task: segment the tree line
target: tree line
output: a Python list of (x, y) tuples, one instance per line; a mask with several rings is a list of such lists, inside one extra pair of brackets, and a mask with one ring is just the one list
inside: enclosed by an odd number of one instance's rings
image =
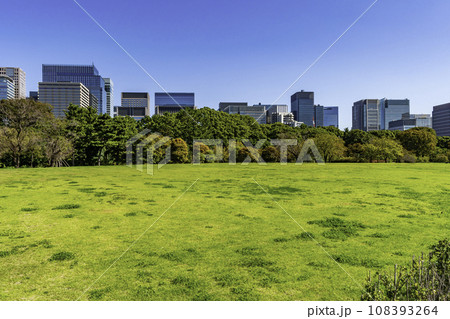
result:
[[(187, 109), (178, 113), (157, 115), (137, 121), (129, 117), (111, 117), (106, 114), (99, 115), (94, 108), (84, 108), (74, 105), (68, 107), (65, 118), (55, 118), (50, 105), (28, 99), (0, 100), (0, 167), (90, 166), (95, 165), (125, 165), (127, 154), (127, 141), (141, 131), (146, 130), (170, 137), (155, 153), (155, 161), (164, 156), (166, 147), (171, 146), (171, 163), (187, 163), (192, 161), (193, 143), (199, 139), (221, 139), (224, 143), (222, 160), (227, 161), (230, 152), (228, 141), (236, 140), (236, 160), (242, 161), (249, 156), (255, 162), (259, 157), (268, 162), (276, 162), (280, 160), (280, 148), (269, 143), (273, 139), (294, 139), (298, 141), (297, 145), (288, 146), (288, 162), (296, 162), (305, 141), (312, 139), (326, 162), (450, 162), (450, 137), (437, 137), (435, 131), (429, 128), (413, 128), (406, 131), (389, 131), (385, 130), (366, 132), (359, 130), (340, 130), (334, 127), (309, 127), (305, 125), (294, 128), (280, 123), (259, 125), (252, 117), (226, 113), (207, 108), (195, 110)], [(216, 162), (216, 146), (196, 145), (200, 148), (202, 162)], [(264, 144), (256, 150), (246, 147), (242, 141), (249, 141), (255, 146), (260, 140), (265, 140)], [(151, 142), (156, 143), (158, 138)]]

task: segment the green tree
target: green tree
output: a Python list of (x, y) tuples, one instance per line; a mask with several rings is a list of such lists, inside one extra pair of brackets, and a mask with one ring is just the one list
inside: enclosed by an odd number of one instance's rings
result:
[(383, 161), (387, 162), (394, 161), (400, 161), (403, 156), (403, 148), (398, 142), (388, 138), (377, 138), (373, 137), (369, 143), (361, 145), (361, 157), (371, 162), (374, 161)]
[(346, 148), (343, 140), (335, 135), (329, 134), (318, 134), (314, 139), (315, 144), (319, 150), (319, 151), (326, 162), (330, 162), (341, 158), (345, 155)]
[(399, 134), (399, 139), (404, 148), (415, 153), (418, 157), (430, 156), (435, 151), (437, 144), (437, 139), (435, 131), (432, 129), (424, 127), (419, 127), (415, 128), (412, 128)]
[(37, 102), (30, 99), (16, 99), (12, 100), (0, 100), (0, 123), (1, 139), (4, 149), (11, 153), (14, 159), (15, 165), (18, 169), (21, 165), (21, 157), (33, 146), (34, 140), (34, 136), (45, 123), (54, 119), (51, 106), (47, 104)]
[(188, 154), (189, 156), (189, 151), (188, 147), (186, 143), (183, 139), (179, 138), (176, 138), (171, 140), (171, 161), (174, 163), (185, 163), (189, 161)]
[(279, 149), (271, 145), (264, 148), (261, 155), (263, 159), (267, 162), (279, 162), (280, 160), (280, 153)]
[(55, 119), (43, 128), (43, 138), (42, 143), (45, 155), (48, 161), (48, 165), (53, 167), (57, 167), (64, 166), (66, 159), (71, 155), (73, 151), (73, 147), (71, 142), (65, 135), (67, 123), (65, 120), (59, 119)]
[(369, 142), (371, 137), (369, 133), (361, 130), (351, 130), (345, 129), (344, 134), (344, 141), (346, 146), (348, 146), (354, 144), (365, 144)]

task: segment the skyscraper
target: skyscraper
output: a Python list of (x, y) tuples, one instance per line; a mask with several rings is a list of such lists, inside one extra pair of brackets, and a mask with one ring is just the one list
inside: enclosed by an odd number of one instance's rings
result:
[(105, 87), (106, 95), (106, 114), (109, 114), (112, 118), (113, 116), (114, 96), (113, 83), (111, 79), (109, 78), (104, 78)]
[(14, 83), (14, 91), (15, 89), (14, 98), (17, 99), (22, 98), (26, 98), (26, 75), (24, 71), (22, 69), (13, 67), (0, 67), (0, 75), (5, 75), (13, 79)]
[(314, 126), (314, 118), (315, 114), (314, 103), (314, 92), (306, 92), (302, 90), (301, 92), (297, 92), (291, 96), (291, 111), (294, 115), (295, 120), (303, 123), (309, 126)]
[(245, 115), (253, 117), (256, 122), (260, 124), (266, 124), (267, 118), (266, 107), (263, 105), (258, 105), (250, 106), (245, 102), (219, 102), (219, 110), (229, 114), (234, 114)]
[(66, 82), (81, 83), (89, 89), (90, 93), (96, 97), (98, 102), (98, 113), (102, 114), (106, 113), (106, 97), (105, 82), (94, 65), (52, 65), (42, 64), (42, 82)]
[(315, 127), (324, 126), (324, 107), (320, 105), (316, 105), (315, 104), (314, 109), (313, 126)]
[(253, 117), (257, 123), (262, 124), (266, 124), (266, 109), (264, 106), (260, 105), (253, 105), (255, 106), (240, 107), (239, 110), (239, 114), (241, 115), (245, 115)]
[(141, 120), (146, 116), (150, 116), (150, 98), (149, 93), (145, 92), (122, 92), (121, 97), (121, 106), (116, 107), (115, 113), (119, 116), (129, 116), (137, 120)]
[(380, 100), (380, 129), (385, 130), (389, 129), (389, 123), (393, 121), (402, 120), (402, 114), (410, 113), (410, 101), (407, 99), (400, 100), (396, 99), (387, 99), (385, 98)]
[(450, 136), (450, 103), (449, 103), (441, 105), (435, 106), (434, 105), (432, 116), (433, 128), (438, 136)]
[(89, 107), (91, 102), (89, 90), (86, 86), (81, 83), (63, 82), (39, 82), (38, 86), (39, 88), (39, 101), (43, 103), (47, 103), (53, 106), (53, 112), (56, 117), (65, 117), (65, 112), (68, 108), (69, 104), (79, 105), (81, 107)]
[(0, 75), (0, 100), (7, 99), (14, 99), (15, 97), (15, 88), (14, 81), (11, 77), (4, 75)]
[(335, 126), (333, 127), (339, 128), (339, 108), (335, 106), (331, 106), (333, 107), (324, 107), (323, 110), (323, 125), (324, 127), (331, 126)]
[(380, 121), (381, 117), (380, 106), (380, 101), (377, 99), (366, 99), (355, 102), (352, 108), (352, 129), (357, 129), (365, 131), (371, 131), (380, 129)]
[(195, 109), (195, 93), (155, 93), (155, 114), (163, 114), (167, 112), (171, 113), (175, 113), (180, 111), (185, 108)]
[(272, 114), (277, 113), (289, 113), (287, 105), (264, 105), (265, 108), (267, 113), (267, 118), (266, 122), (269, 124), (270, 123), (272, 123)]

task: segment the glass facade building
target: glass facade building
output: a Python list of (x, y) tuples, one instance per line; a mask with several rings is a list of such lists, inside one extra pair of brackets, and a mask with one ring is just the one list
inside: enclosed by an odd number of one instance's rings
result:
[(39, 82), (38, 86), (39, 88), (39, 101), (43, 103), (47, 103), (53, 106), (53, 112), (56, 117), (65, 117), (65, 112), (68, 108), (69, 104), (79, 105), (81, 107), (86, 107), (90, 106), (91, 100), (89, 89), (81, 83), (63, 82)]
[(26, 75), (24, 71), (20, 68), (10, 67), (0, 67), (0, 76), (7, 76), (13, 80), (14, 84), (14, 98), (17, 99), (26, 98)]
[(39, 96), (38, 91), (30, 91), (29, 94), (29, 98), (35, 101), (38, 101), (39, 100)]
[(433, 125), (432, 123), (433, 128), (438, 136), (450, 136), (450, 103), (449, 103), (433, 107), (432, 120)]
[(254, 106), (240, 107), (239, 110), (239, 114), (242, 115), (250, 116), (255, 119), (255, 121), (259, 123), (260, 124), (266, 124), (266, 111), (265, 107), (261, 105), (262, 106), (257, 105), (259, 106)]
[(178, 112), (185, 108), (191, 108), (195, 109), (195, 93), (155, 93), (155, 114), (174, 113)]
[(339, 128), (339, 108), (335, 106), (330, 106), (332, 107), (324, 107), (323, 110), (323, 127), (332, 126)]
[(295, 120), (303, 123), (309, 126), (314, 126), (315, 109), (314, 106), (314, 92), (308, 92), (303, 91), (295, 93), (291, 97), (291, 111), (294, 115)]
[(324, 126), (324, 107), (320, 105), (316, 105), (315, 107), (314, 105), (314, 109), (313, 126), (315, 127)]
[(15, 97), (15, 86), (14, 81), (11, 77), (4, 75), (0, 75), (0, 100), (7, 99), (14, 99)]
[(391, 130), (397, 130), (404, 131), (414, 127), (425, 127), (432, 128), (432, 119), (430, 114), (416, 114), (404, 113), (401, 120), (397, 120), (389, 122), (389, 126), (388, 129)]
[(248, 103), (246, 102), (220, 102), (219, 105), (219, 111), (225, 112), (229, 114), (239, 114), (239, 107), (248, 107)]
[(106, 113), (106, 106), (107, 100), (104, 80), (100, 75), (97, 69), (94, 65), (52, 65), (42, 64), (42, 82), (66, 82), (81, 83), (89, 89), (90, 93), (96, 97), (98, 101), (98, 105), (97, 109), (99, 114), (103, 114)]
[(380, 129), (385, 130), (389, 129), (389, 123), (393, 121), (402, 120), (402, 114), (406, 113), (410, 113), (410, 101), (407, 99), (400, 100), (388, 99), (385, 98), (380, 100)]
[(236, 114), (250, 116), (255, 119), (256, 122), (260, 124), (267, 124), (267, 117), (266, 106), (260, 105), (249, 106), (248, 103), (242, 102), (219, 102), (219, 110), (229, 114)]

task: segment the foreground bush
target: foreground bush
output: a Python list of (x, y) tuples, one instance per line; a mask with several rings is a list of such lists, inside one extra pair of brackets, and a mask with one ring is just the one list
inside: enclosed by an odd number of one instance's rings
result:
[(450, 263), (449, 259), (450, 249), (450, 241), (446, 239), (431, 247), (427, 260), (425, 260), (423, 254), (418, 260), (413, 257), (411, 267), (399, 267), (395, 266), (393, 275), (376, 273), (374, 277), (369, 276), (366, 281), (365, 290), (360, 300), (369, 301), (445, 301), (449, 300), (450, 294)]

